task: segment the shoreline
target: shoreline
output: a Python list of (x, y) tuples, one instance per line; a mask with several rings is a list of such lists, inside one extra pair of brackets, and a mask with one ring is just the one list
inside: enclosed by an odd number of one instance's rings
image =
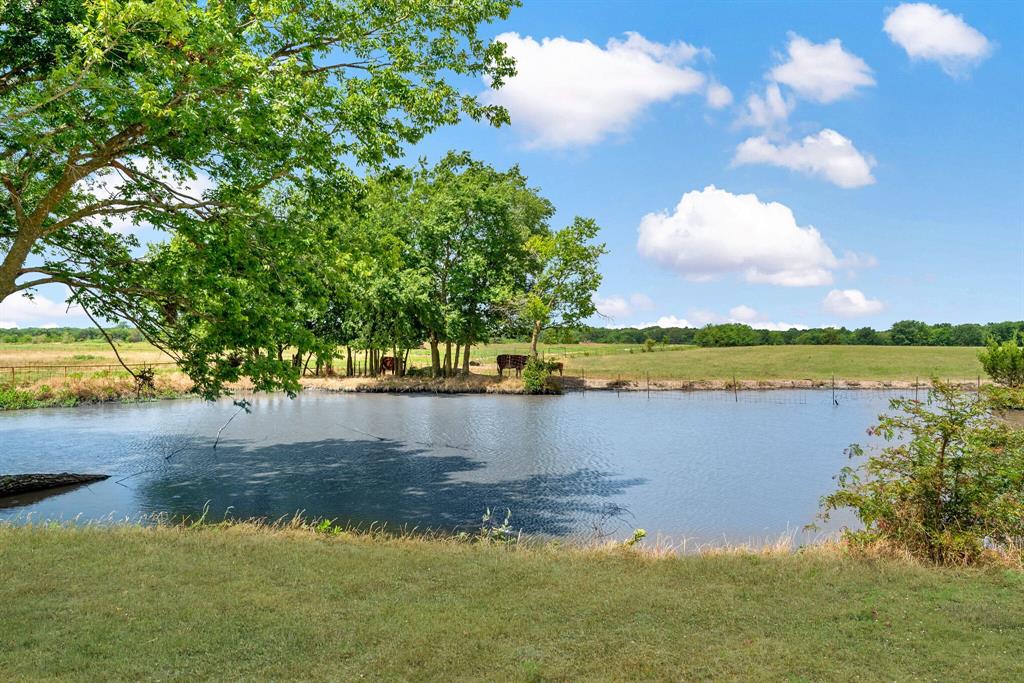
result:
[[(552, 379), (564, 392), (607, 391), (629, 391), (633, 392), (658, 391), (734, 391), (817, 390), (906, 390), (918, 389), (927, 391), (932, 386), (930, 381), (892, 380), (864, 380), (842, 379), (831, 380), (807, 379), (765, 379), (757, 380), (741, 379), (733, 380), (711, 379), (707, 380), (602, 378), (566, 377)], [(474, 374), (449, 378), (391, 377), (352, 377), (306, 378), (301, 381), (305, 390), (333, 393), (433, 393), (468, 394), (481, 393), (524, 394), (521, 379)], [(975, 380), (958, 380), (953, 383), (961, 389), (977, 390), (979, 383)], [(979, 386), (986, 386), (991, 383), (983, 380)]]
[[(831, 379), (706, 379), (606, 378), (567, 376), (552, 378), (552, 389), (547, 395), (593, 391), (658, 392), (682, 392), (811, 390), (928, 391), (932, 386), (930, 380), (873, 380)], [(29, 409), (122, 403), (129, 404), (195, 398), (186, 388), (184, 379), (162, 382), (157, 391), (138, 395), (131, 383), (103, 378), (91, 383), (88, 378), (76, 380), (72, 386), (43, 387), (41, 391), (32, 387), (12, 387), (0, 392), (0, 412)], [(307, 377), (300, 379), (303, 391), (333, 393), (365, 393), (473, 395), (480, 394), (522, 395), (526, 394), (521, 378), (471, 373), (447, 378), (385, 376), (381, 377)], [(959, 388), (972, 391), (993, 384), (988, 380), (960, 379), (952, 382)], [(234, 391), (250, 390), (245, 383), (229, 387)]]

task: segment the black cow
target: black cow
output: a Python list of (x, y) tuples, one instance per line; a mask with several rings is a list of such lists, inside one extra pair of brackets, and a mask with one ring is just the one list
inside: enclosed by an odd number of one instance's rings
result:
[(503, 376), (504, 369), (514, 369), (517, 377), (519, 377), (528, 360), (529, 357), (525, 355), (502, 354), (497, 356), (497, 364), (499, 372), (499, 376)]

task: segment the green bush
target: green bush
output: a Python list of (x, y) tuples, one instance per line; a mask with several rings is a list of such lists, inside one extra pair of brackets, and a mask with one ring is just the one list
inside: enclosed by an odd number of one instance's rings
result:
[(984, 392), (989, 403), (995, 408), (1001, 410), (1024, 410), (1024, 387), (988, 386), (984, 388)]
[(1019, 334), (1001, 343), (990, 337), (984, 350), (979, 353), (979, 359), (986, 373), (997, 383), (1011, 387), (1024, 387), (1024, 347), (1018, 343)]
[[(1024, 430), (1014, 430), (991, 416), (992, 406), (976, 394), (966, 392), (936, 380), (928, 404), (910, 399), (895, 399), (890, 403), (895, 413), (881, 416), (879, 424), (868, 432), (892, 444), (871, 455), (857, 467), (845, 467), (838, 477), (840, 489), (822, 499), (822, 517), (827, 520), (831, 510), (852, 509), (863, 525), (863, 530), (844, 532), (848, 541), (866, 544), (879, 543), (940, 564), (969, 564), (978, 561), (987, 549), (1009, 554), (1018, 562), (1024, 560)], [(852, 458), (865, 457), (865, 450), (856, 443), (847, 451)]]
[(526, 394), (560, 393), (560, 389), (552, 379), (551, 374), (555, 367), (554, 363), (546, 362), (537, 357), (530, 357), (527, 362), (522, 372), (522, 378)]

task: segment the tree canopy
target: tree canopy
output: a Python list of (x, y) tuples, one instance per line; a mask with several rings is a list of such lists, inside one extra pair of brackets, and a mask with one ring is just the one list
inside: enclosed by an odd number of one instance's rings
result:
[[(329, 193), (354, 201), (363, 191), (348, 169), (378, 167), (433, 130), (467, 116), (497, 124), (507, 121), (507, 113), (461, 92), (451, 83), (454, 76), (484, 76), (497, 88), (514, 68), (501, 43), (486, 43), (476, 34), (479, 23), (506, 17), (515, 0), (405, 0), (396, 3), (371, 0), (63, 0), (0, 2), (0, 173), (5, 201), (0, 204), (0, 299), (44, 284), (63, 283), (90, 315), (128, 322), (179, 359), (204, 394), (216, 394), (223, 382), (245, 374), (266, 388), (295, 377), (281, 359), (257, 356), (253, 350), (310, 342), (298, 320), (318, 297), (327, 300), (324, 274), (344, 264), (321, 248), (334, 240), (301, 204)], [(130, 226), (150, 226), (169, 239), (145, 250)]]

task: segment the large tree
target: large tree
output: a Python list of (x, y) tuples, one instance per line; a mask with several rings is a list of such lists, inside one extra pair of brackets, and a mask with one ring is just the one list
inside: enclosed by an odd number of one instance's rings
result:
[[(477, 35), (477, 24), (506, 16), (515, 0), (140, 0), (0, 0), (0, 188), (0, 299), (44, 284), (63, 283), (89, 312), (135, 323), (154, 341), (177, 354), (205, 393), (217, 391), (222, 372), (208, 372), (210, 359), (231, 359), (237, 373), (237, 349), (263, 346), (265, 338), (251, 329), (241, 341), (223, 330), (237, 330), (266, 314), (261, 330), (275, 331), (277, 308), (263, 308), (258, 297), (277, 295), (295, 273), (281, 274), (281, 239), (298, 245), (304, 241), (274, 221), (282, 216), (266, 206), (290, 183), (335, 177), (343, 162), (379, 165), (438, 126), (454, 123), (464, 114), (500, 125), (507, 113), (459, 92), (450, 81), (452, 75), (483, 75), (498, 87), (513, 69), (500, 43), (485, 44)], [(147, 225), (168, 234), (168, 242), (146, 252), (126, 224)], [(274, 367), (258, 370), (265, 384), (273, 384)], [(177, 323), (191, 310), (195, 314), (187, 327)], [(275, 282), (259, 282), (260, 274), (274, 273)], [(206, 333), (198, 344), (192, 333), (199, 328)]]
[(547, 328), (572, 328), (597, 311), (593, 299), (602, 279), (598, 268), (599, 258), (608, 251), (603, 243), (594, 243), (600, 227), (591, 219), (576, 217), (572, 224), (556, 232), (534, 236), (527, 245), (535, 258), (535, 267), (530, 276), (528, 287), (521, 303), (521, 314), (529, 326), (531, 338), (531, 354), (536, 357), (538, 353), (537, 344), (541, 334)]
[[(553, 206), (534, 189), (516, 166), (503, 172), (474, 160), (466, 153), (449, 153), (433, 167), (421, 169), (411, 198), (409, 220), (410, 232), (408, 237), (414, 258), (413, 265), (422, 274), (429, 287), (429, 299), (434, 305), (425, 321), (431, 350), (433, 374), (451, 374), (453, 367), (452, 343), (465, 349), (461, 357), (464, 371), (469, 369), (468, 350), (473, 344), (487, 340), (496, 327), (513, 314), (515, 296), (525, 285), (533, 255), (527, 247), (532, 237), (549, 234), (548, 221), (554, 211)], [(445, 349), (444, 357), (439, 354), (441, 343)]]

